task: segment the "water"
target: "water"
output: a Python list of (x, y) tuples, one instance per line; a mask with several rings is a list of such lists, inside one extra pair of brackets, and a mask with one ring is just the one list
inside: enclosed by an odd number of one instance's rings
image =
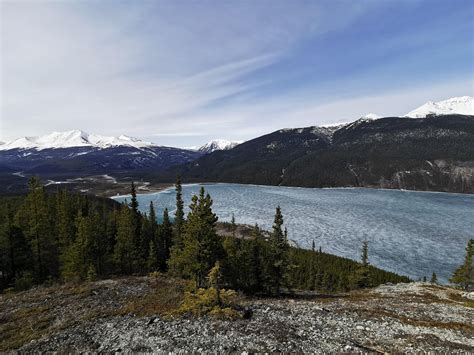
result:
[[(369, 260), (373, 265), (417, 279), (424, 276), (430, 277), (434, 270), (441, 282), (446, 282), (452, 272), (463, 260), (468, 239), (474, 238), (474, 195), (388, 190), (362, 189), (321, 189), (278, 187), (231, 184), (209, 184), (204, 186), (214, 199), (214, 211), (221, 221), (230, 221), (233, 212), (237, 223), (253, 224), (257, 223), (265, 229), (271, 229), (276, 205), (281, 206), (290, 239), (302, 247), (310, 249), (313, 239), (317, 248), (322, 247), (323, 251), (354, 259), (359, 259), (362, 240), (369, 240)], [(140, 209), (146, 213), (151, 200), (160, 214), (166, 206), (172, 214), (175, 209), (175, 192), (173, 188), (157, 193), (138, 195)], [(201, 185), (184, 185), (183, 190), (185, 205), (189, 204), (193, 194), (197, 194)], [(115, 197), (119, 201), (124, 201), (127, 197)]]

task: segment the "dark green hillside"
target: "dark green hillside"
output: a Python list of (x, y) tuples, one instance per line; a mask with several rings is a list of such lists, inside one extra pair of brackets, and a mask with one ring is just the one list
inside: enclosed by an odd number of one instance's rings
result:
[[(329, 147), (329, 138), (324, 130), (316, 130), (312, 127), (302, 129), (280, 130), (257, 138), (239, 145), (231, 150), (214, 152), (186, 165), (182, 173), (188, 180), (201, 180), (234, 182), (278, 185), (281, 181), (282, 170), (292, 162), (304, 155)], [(169, 177), (173, 179), (174, 172), (180, 170), (175, 168)]]
[(474, 193), (474, 116), (454, 115), (447, 115), (419, 119), (390, 117), (377, 120), (359, 120), (334, 130), (312, 127), (301, 129), (282, 130), (246, 142), (229, 151), (215, 152), (178, 168), (174, 168), (161, 177), (169, 180), (174, 175), (181, 173), (185, 181), (207, 181), (314, 187), (356, 186), (411, 189)]

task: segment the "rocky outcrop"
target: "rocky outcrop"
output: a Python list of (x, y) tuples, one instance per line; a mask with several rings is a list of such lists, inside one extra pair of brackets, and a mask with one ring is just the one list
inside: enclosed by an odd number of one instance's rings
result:
[[(384, 285), (375, 289), (339, 295), (308, 294), (278, 299), (263, 299), (243, 298), (241, 302), (252, 309), (252, 319), (220, 320), (211, 318), (173, 317), (163, 315), (155, 305), (174, 292), (169, 292), (170, 282), (154, 284), (151, 278), (124, 278), (74, 286), (53, 287), (0, 296), (0, 331), (4, 351), (16, 347), (23, 351), (124, 351), (249, 352), (289, 351), (300, 352), (455, 352), (474, 350), (474, 327), (472, 323), (472, 301), (461, 291), (426, 283)], [(12, 343), (10, 338), (26, 330), (35, 329), (34, 335)], [(20, 323), (17, 318), (29, 313)], [(3, 344), (16, 344), (8, 348)]]

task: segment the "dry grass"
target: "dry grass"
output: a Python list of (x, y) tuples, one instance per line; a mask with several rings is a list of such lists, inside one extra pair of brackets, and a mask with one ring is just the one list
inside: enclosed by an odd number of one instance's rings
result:
[(54, 322), (54, 317), (49, 314), (49, 307), (37, 307), (35, 308), (21, 308), (15, 311), (6, 319), (2, 319), (2, 323), (0, 325), (0, 351), (5, 351), (9, 349), (14, 349), (32, 340), (37, 339), (49, 333)]
[(71, 283), (49, 287), (41, 287), (23, 292), (0, 295), (0, 352), (18, 348), (32, 340), (53, 334), (74, 324), (93, 320), (100, 317), (105, 317), (132, 313), (140, 316), (169, 314), (178, 308), (181, 303), (186, 282), (161, 276), (153, 277), (132, 277), (88, 283)]
[(121, 315), (132, 314), (140, 316), (145, 316), (158, 315), (166, 317), (175, 313), (182, 303), (184, 291), (188, 285), (186, 281), (160, 276), (159, 275), (150, 277), (151, 292), (127, 303), (115, 312), (112, 312), (116, 315)]

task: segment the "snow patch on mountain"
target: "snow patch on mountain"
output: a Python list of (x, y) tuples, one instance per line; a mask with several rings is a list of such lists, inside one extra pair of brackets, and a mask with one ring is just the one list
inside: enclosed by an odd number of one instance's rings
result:
[(0, 145), (0, 150), (21, 149), (34, 149), (38, 150), (47, 149), (68, 148), (75, 147), (85, 147), (106, 148), (120, 146), (125, 146), (139, 148), (151, 147), (156, 145), (150, 142), (145, 142), (137, 138), (135, 138), (124, 135), (117, 137), (113, 137), (90, 134), (80, 130), (70, 130), (72, 131), (58, 132), (53, 132), (49, 134), (41, 136), (23, 137)]
[(429, 115), (442, 115), (453, 114), (474, 115), (474, 97), (470, 96), (463, 96), (461, 97), (454, 97), (446, 100), (435, 102), (430, 101), (403, 116), (403, 117), (418, 118), (423, 118)]
[(374, 113), (369, 113), (361, 117), (361, 119), (375, 120), (380, 118), (382, 117)]
[(198, 151), (205, 153), (210, 153), (219, 150), (229, 150), (242, 143), (242, 141), (231, 141), (220, 139), (216, 139), (210, 141), (204, 145), (199, 148)]

